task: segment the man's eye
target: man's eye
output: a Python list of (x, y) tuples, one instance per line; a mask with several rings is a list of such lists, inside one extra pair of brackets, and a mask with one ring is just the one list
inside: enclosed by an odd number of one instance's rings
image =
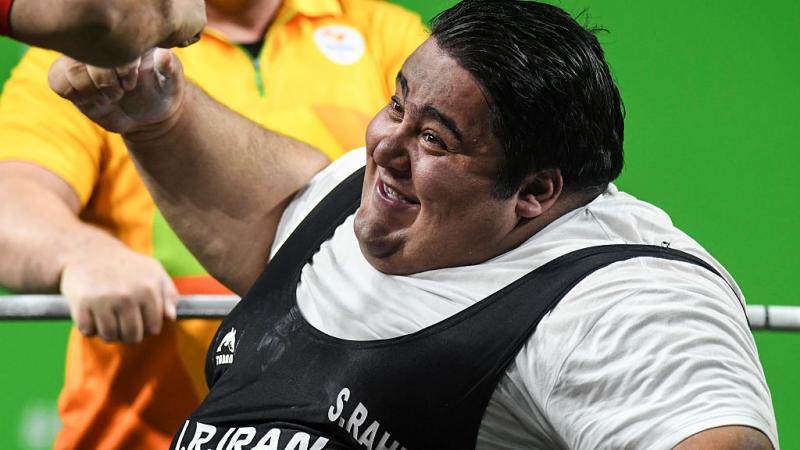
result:
[(425, 142), (429, 144), (435, 145), (443, 150), (447, 150), (447, 147), (443, 141), (433, 132), (428, 131), (423, 133), (422, 137)]
[(396, 97), (392, 97), (389, 104), (390, 109), (395, 112), (399, 114), (403, 112), (399, 101)]

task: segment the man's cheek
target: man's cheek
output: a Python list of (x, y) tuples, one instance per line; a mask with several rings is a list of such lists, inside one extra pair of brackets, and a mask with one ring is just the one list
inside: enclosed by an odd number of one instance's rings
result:
[(378, 142), (381, 135), (385, 133), (385, 128), (386, 128), (384, 116), (386, 115), (385, 110), (387, 108), (383, 108), (372, 118), (367, 127), (365, 141), (367, 147), (367, 151), (371, 154)]

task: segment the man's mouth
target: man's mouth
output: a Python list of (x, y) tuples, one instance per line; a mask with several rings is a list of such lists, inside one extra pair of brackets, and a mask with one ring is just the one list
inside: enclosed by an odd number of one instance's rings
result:
[(408, 204), (418, 204), (418, 202), (405, 196), (392, 187), (381, 181), (378, 182), (379, 190), (387, 199), (397, 202)]

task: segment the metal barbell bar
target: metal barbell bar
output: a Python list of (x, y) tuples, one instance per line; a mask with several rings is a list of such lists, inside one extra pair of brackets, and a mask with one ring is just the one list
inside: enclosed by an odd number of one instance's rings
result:
[[(0, 320), (70, 320), (68, 302), (60, 295), (9, 295), (0, 297)], [(770, 305), (747, 305), (747, 315), (752, 330), (769, 330), (800, 331), (800, 306)], [(240, 299), (236, 296), (214, 295), (190, 295), (181, 297), (177, 305), (177, 315), (179, 319), (190, 319), (194, 318), (217, 319), (224, 318)]]
[[(71, 320), (69, 306), (65, 298), (59, 295), (9, 295), (0, 297), (0, 320)], [(239, 296), (213, 295), (189, 295), (180, 297), (177, 306), (177, 318), (182, 319), (192, 319), (196, 318), (215, 319), (224, 318), (232, 309), (239, 300)]]

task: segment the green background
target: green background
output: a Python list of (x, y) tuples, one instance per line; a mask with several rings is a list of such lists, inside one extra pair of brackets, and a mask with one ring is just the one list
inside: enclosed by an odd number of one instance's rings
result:
[[(586, 10), (579, 20), (611, 31), (600, 36), (626, 105), (626, 167), (618, 183), (619, 187), (668, 211), (674, 222), (710, 250), (737, 279), (750, 303), (800, 305), (792, 285), (798, 266), (793, 260), (800, 252), (797, 199), (800, 195), (800, 183), (796, 175), (800, 163), (800, 2), (775, 0), (767, 6), (757, 2), (728, 0), (657, 2), (610, 0), (599, 2), (565, 0), (554, 2), (574, 14)], [(5, 349), (0, 374), (0, 449), (46, 449), (59, 423), (53, 409), (63, 375), (63, 357), (68, 327), (67, 323), (0, 323), (0, 341)], [(755, 336), (772, 395), (778, 422), (781, 446), (785, 450), (800, 449), (800, 416), (796, 404), (800, 397), (800, 333), (756, 332)], [(0, 80), (4, 79), (23, 51), (23, 47), (0, 37)], [(453, 1), (407, 0), (399, 2), (421, 12), (426, 20)]]

